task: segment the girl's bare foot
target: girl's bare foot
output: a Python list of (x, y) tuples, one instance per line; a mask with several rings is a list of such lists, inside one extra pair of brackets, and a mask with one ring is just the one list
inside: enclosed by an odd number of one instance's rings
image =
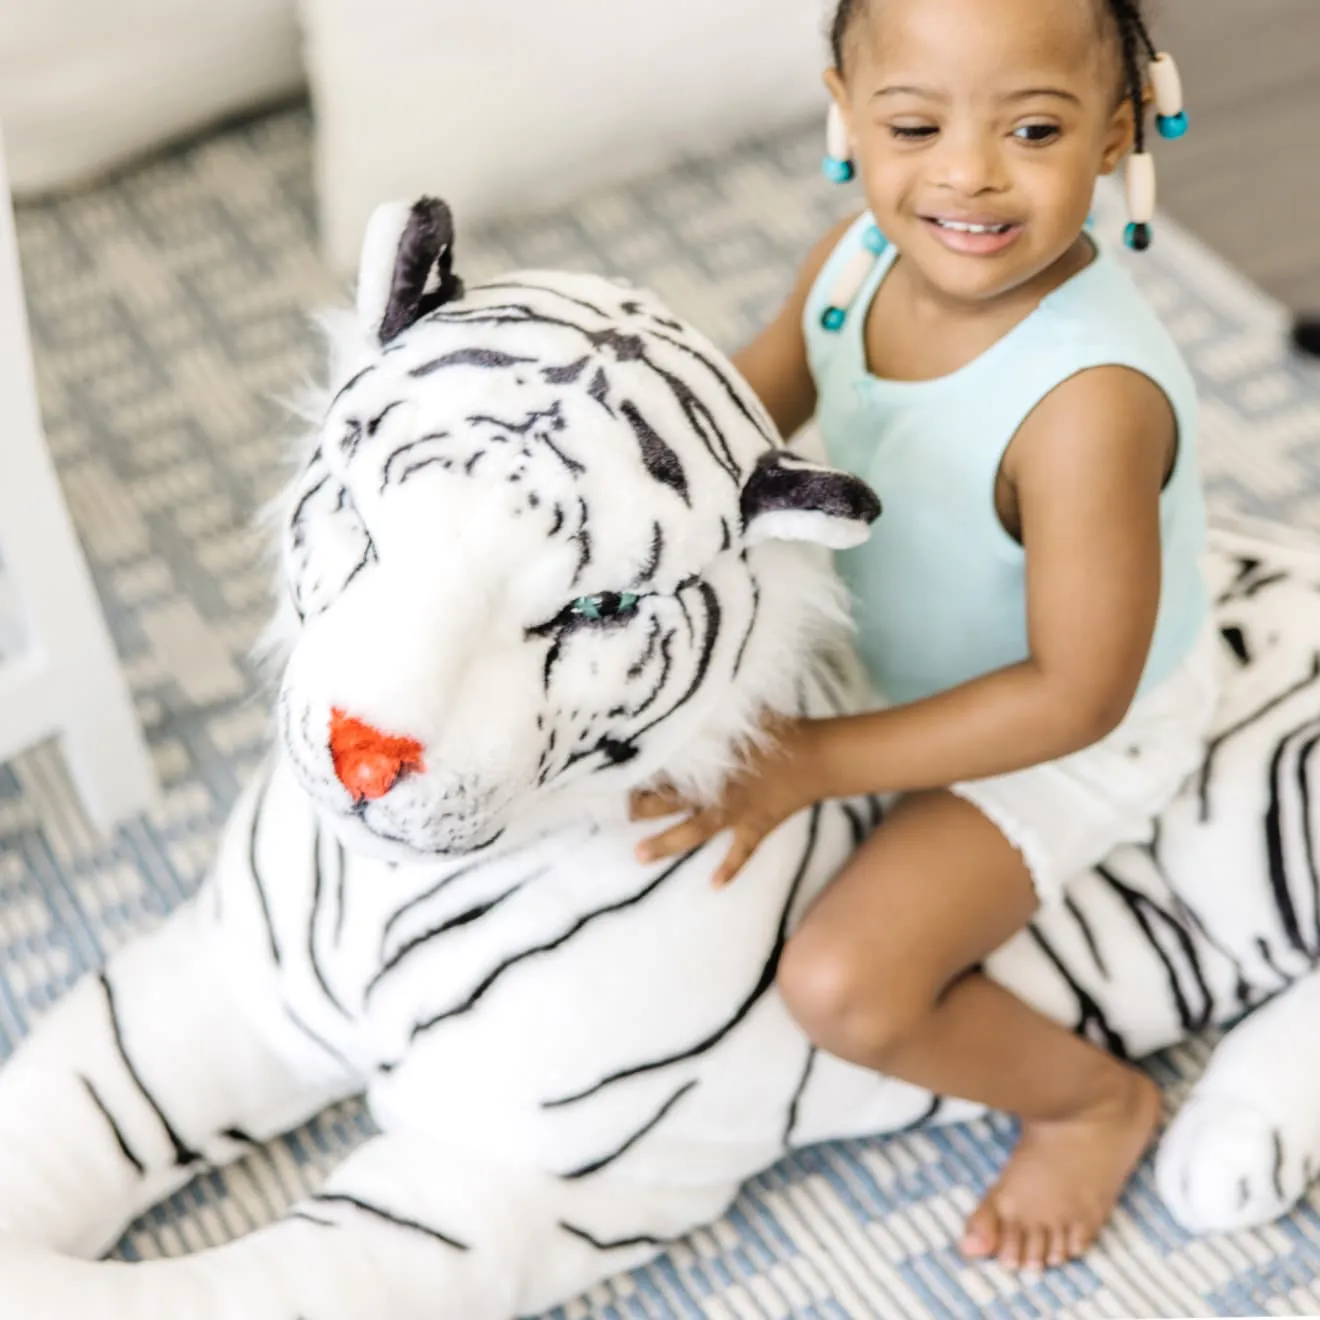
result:
[(1162, 1115), (1160, 1089), (1145, 1075), (1124, 1066), (1121, 1081), (1107, 1096), (1066, 1119), (1024, 1123), (1019, 1143), (996, 1185), (968, 1220), (962, 1244), (963, 1253), (971, 1257), (996, 1257), (1006, 1268), (1038, 1270), (1081, 1256), (1092, 1244), (1153, 1137)]

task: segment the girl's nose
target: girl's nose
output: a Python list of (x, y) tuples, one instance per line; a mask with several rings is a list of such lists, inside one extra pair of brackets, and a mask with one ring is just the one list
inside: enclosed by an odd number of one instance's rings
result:
[(971, 197), (1003, 187), (1003, 163), (997, 143), (987, 135), (978, 133), (946, 138), (941, 145), (940, 168), (941, 182), (964, 196)]

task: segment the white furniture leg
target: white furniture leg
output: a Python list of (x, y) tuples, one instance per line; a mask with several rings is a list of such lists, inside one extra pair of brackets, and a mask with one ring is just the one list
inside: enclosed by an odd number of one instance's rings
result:
[(23, 616), (26, 648), (17, 655), (0, 659), (0, 761), (45, 738), (60, 736), (76, 788), (93, 822), (105, 829), (148, 806), (156, 791), (149, 753), (44, 441), (38, 408), (3, 147), (0, 140), (0, 564)]

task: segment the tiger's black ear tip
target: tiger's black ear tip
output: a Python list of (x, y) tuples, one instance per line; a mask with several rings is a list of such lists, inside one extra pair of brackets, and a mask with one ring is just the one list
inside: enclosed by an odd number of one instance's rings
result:
[(427, 238), (439, 248), (453, 242), (454, 228), (453, 215), (450, 206), (442, 198), (424, 194), (413, 203), (410, 213), (410, 228), (416, 226), (419, 231), (425, 232)]
[[(363, 272), (359, 282), (359, 306), (369, 324), (375, 324), (381, 345), (387, 344), (431, 311), (464, 295), (463, 282), (453, 269), (455, 233), (451, 209), (445, 201), (426, 194), (409, 205), (399, 204), (383, 210), (378, 239), (370, 239), (364, 247)], [(386, 251), (387, 238), (393, 251)]]
[(1291, 337), (1294, 348), (1301, 353), (1314, 357), (1320, 357), (1320, 313), (1312, 315), (1299, 316), (1294, 323)]
[(412, 204), (401, 240), (401, 248), (407, 248), (425, 259), (433, 261), (454, 244), (455, 233), (452, 211), (444, 199), (424, 194)]
[(751, 545), (769, 539), (813, 541), (837, 550), (853, 547), (865, 541), (881, 512), (881, 501), (869, 484), (849, 472), (814, 462), (784, 448), (762, 454), (745, 483), (740, 498), (744, 532)]

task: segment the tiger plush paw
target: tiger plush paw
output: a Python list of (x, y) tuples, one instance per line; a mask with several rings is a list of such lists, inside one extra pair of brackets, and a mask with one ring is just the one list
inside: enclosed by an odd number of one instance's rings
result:
[(1255, 1106), (1220, 1095), (1194, 1095), (1167, 1133), (1157, 1157), (1157, 1185), (1162, 1198), (1179, 1224), (1192, 1233), (1232, 1231), (1269, 1222), (1284, 1214), (1302, 1197), (1311, 1180), (1310, 1161), (1287, 1146), (1281, 1125)]
[(1315, 1097), (1320, 1090), (1320, 1045), (1314, 1027), (1320, 1016), (1320, 973), (1313, 971), (1233, 1028), (1215, 1052), (1206, 1073), (1168, 1129), (1158, 1153), (1156, 1171), (1158, 1190), (1179, 1223), (1192, 1232), (1230, 1231), (1268, 1222), (1282, 1215), (1302, 1198), (1320, 1167), (1320, 1115), (1316, 1114)]

